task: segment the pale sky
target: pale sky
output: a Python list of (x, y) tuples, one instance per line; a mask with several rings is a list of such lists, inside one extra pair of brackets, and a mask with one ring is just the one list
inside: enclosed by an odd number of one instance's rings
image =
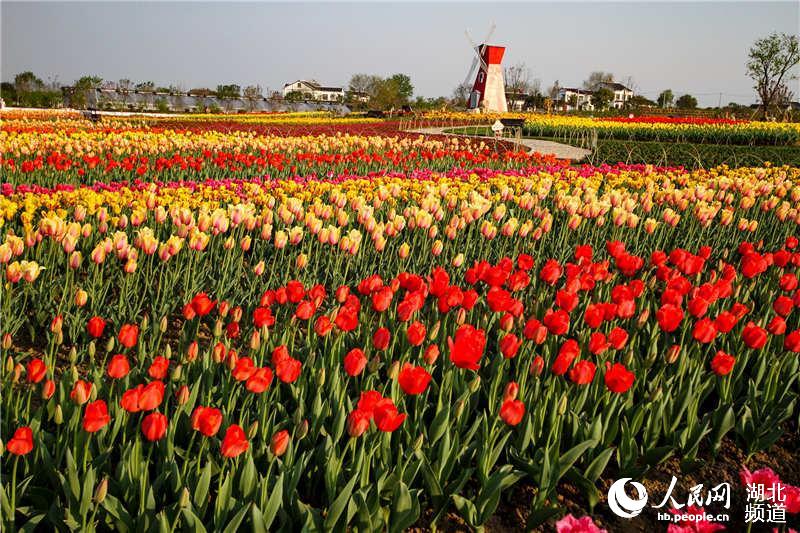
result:
[[(524, 62), (546, 89), (557, 79), (561, 86), (579, 86), (592, 70), (611, 71), (621, 82), (631, 76), (639, 93), (654, 99), (661, 90), (670, 87), (677, 96), (686, 92), (696, 95), (701, 105), (755, 102), (755, 94), (743, 68), (751, 42), (774, 31), (797, 34), (800, 26), (800, 2), (606, 3), (595, 2), (531, 3), (323, 3), (57, 2), (0, 2), (2, 56), (0, 70), (4, 82), (23, 70), (33, 70), (39, 77), (69, 83), (87, 73), (111, 80), (153, 81), (158, 85), (180, 84), (184, 89), (225, 83), (258, 84), (273, 91), (298, 78), (316, 79), (327, 85), (345, 85), (354, 72), (388, 75), (398, 72), (410, 74), (416, 95), (431, 96), (448, 95), (464, 80), (473, 55), (463, 30), (468, 29), (476, 41), (482, 41), (493, 21), (497, 26), (491, 43), (508, 46), (504, 65)], [(800, 85), (792, 83), (796, 98), (800, 96)]]

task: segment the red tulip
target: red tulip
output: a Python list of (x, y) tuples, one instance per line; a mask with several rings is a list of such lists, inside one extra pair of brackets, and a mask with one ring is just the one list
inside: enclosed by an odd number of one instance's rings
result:
[(408, 326), (407, 331), (407, 338), (409, 342), (412, 346), (417, 346), (421, 345), (424, 341), (426, 336), (426, 329), (424, 324), (418, 321), (415, 321)]
[(580, 348), (576, 340), (572, 339), (568, 339), (563, 343), (553, 364), (551, 370), (556, 375), (562, 375), (566, 373), (574, 360), (580, 354)]
[(694, 339), (701, 343), (706, 344), (710, 343), (716, 338), (717, 332), (716, 326), (713, 321), (706, 317), (701, 319), (695, 323), (692, 334)]
[(503, 402), (500, 411), (500, 418), (507, 424), (511, 426), (515, 426), (520, 423), (525, 413), (525, 404), (520, 400), (510, 400), (510, 399)]
[(143, 386), (139, 393), (138, 404), (139, 410), (144, 411), (152, 410), (161, 405), (164, 396), (165, 386), (163, 382), (159, 381), (155, 381)]
[(532, 340), (535, 344), (540, 345), (545, 341), (547, 334), (547, 328), (537, 319), (534, 318), (527, 321), (524, 328), (523, 333), (528, 340)]
[(312, 302), (307, 300), (304, 300), (299, 303), (297, 307), (294, 315), (297, 319), (302, 320), (309, 320), (313, 316), (316, 311), (316, 306)]
[(390, 287), (384, 287), (371, 294), (371, 299), (372, 305), (372, 309), (377, 312), (380, 313), (386, 310), (390, 306), (394, 293)]
[(106, 321), (102, 318), (98, 316), (94, 316), (88, 320), (87, 324), (86, 329), (90, 336), (97, 338), (101, 337), (104, 331), (106, 325)]
[(268, 367), (260, 367), (246, 380), (246, 389), (250, 392), (258, 394), (262, 393), (268, 389), (273, 379), (273, 371)]
[(256, 368), (252, 359), (246, 356), (237, 359), (231, 374), (237, 381), (245, 381), (251, 377), (256, 370)]
[(784, 338), (784, 348), (789, 351), (796, 353), (800, 352), (800, 330), (795, 330), (790, 333)]
[(220, 410), (212, 407), (199, 406), (195, 408), (191, 417), (192, 428), (207, 437), (211, 437), (217, 434), (222, 422), (223, 417)]
[(148, 374), (152, 379), (162, 380), (166, 378), (168, 372), (169, 366), (169, 360), (162, 356), (155, 357), (148, 370)]
[(107, 373), (109, 377), (116, 379), (124, 378), (130, 372), (130, 365), (127, 357), (122, 354), (117, 354), (112, 357), (107, 366)]
[(6, 444), (6, 450), (15, 455), (19, 456), (26, 455), (32, 451), (34, 447), (32, 428), (25, 426), (17, 428), (11, 439)]
[(205, 292), (201, 292), (194, 297), (191, 302), (191, 306), (196, 315), (203, 316), (208, 315), (212, 311), (216, 304), (215, 302), (211, 300)]
[(569, 315), (566, 311), (559, 309), (556, 310), (550, 309), (544, 314), (543, 323), (551, 334), (556, 335), (563, 335), (568, 331), (570, 324), (570, 319)]
[(227, 458), (234, 458), (238, 456), (249, 449), (249, 443), (244, 431), (239, 425), (233, 424), (227, 428), (226, 432), (221, 445), (221, 454)]
[(349, 376), (354, 377), (361, 374), (366, 366), (368, 361), (363, 351), (358, 348), (354, 348), (344, 357), (344, 367), (345, 371)]
[(555, 285), (558, 280), (561, 276), (563, 272), (561, 265), (555, 259), (550, 259), (543, 265), (539, 276), (541, 280), (550, 285)]
[(357, 409), (349, 414), (347, 418), (347, 428), (349, 436), (355, 438), (359, 437), (369, 429), (371, 417), (370, 413), (365, 412)]
[(268, 307), (257, 307), (253, 314), (253, 322), (255, 327), (260, 329), (264, 326), (270, 327), (275, 324), (275, 318), (272, 313), (271, 309)]
[(302, 283), (296, 280), (291, 280), (286, 285), (286, 294), (289, 302), (294, 303), (298, 303), (305, 296), (306, 292), (304, 287)]
[(56, 386), (54, 381), (49, 379), (44, 382), (42, 389), (42, 395), (43, 399), (48, 399), (52, 397), (55, 391)]
[(136, 325), (128, 324), (124, 324), (120, 329), (118, 335), (118, 339), (122, 345), (127, 348), (131, 348), (135, 346), (138, 341), (139, 327)]
[(609, 333), (607, 337), (610, 344), (613, 349), (617, 350), (621, 350), (626, 344), (629, 337), (627, 331), (619, 327), (614, 327)]
[(742, 339), (749, 348), (754, 349), (760, 349), (765, 345), (768, 339), (767, 333), (764, 329), (759, 327), (752, 322), (749, 322), (744, 328), (742, 332)]
[(240, 326), (237, 321), (233, 321), (228, 323), (225, 329), (227, 338), (234, 339), (238, 338), (240, 335)]
[(93, 384), (82, 380), (78, 380), (74, 385), (72, 390), (70, 393), (70, 398), (78, 405), (82, 405), (87, 402), (90, 396)]
[(782, 290), (787, 292), (791, 292), (798, 288), (798, 280), (797, 276), (793, 273), (787, 273), (780, 277), (779, 285)]
[(166, 433), (168, 422), (167, 417), (163, 414), (157, 412), (153, 412), (145, 416), (142, 421), (141, 428), (143, 434), (147, 440), (153, 442), (162, 439)]
[(433, 365), (437, 361), (440, 354), (439, 346), (435, 345), (430, 345), (424, 350), (423, 358), (428, 365)]
[(30, 383), (39, 383), (45, 377), (47, 370), (46, 364), (40, 358), (35, 358), (28, 362), (26, 367), (27, 381)]
[(606, 335), (601, 332), (593, 332), (590, 336), (589, 343), (588, 347), (590, 352), (595, 355), (599, 355), (603, 353), (610, 345), (607, 340)]
[(333, 325), (329, 317), (325, 315), (321, 315), (316, 319), (314, 327), (315, 332), (318, 336), (323, 337), (327, 335), (332, 329)]
[(624, 393), (630, 389), (634, 381), (635, 377), (634, 373), (626, 369), (626, 367), (620, 363), (614, 363), (612, 366), (610, 362), (606, 362), (606, 371), (604, 376), (604, 380), (607, 388), (612, 392), (617, 393)]
[(784, 318), (780, 316), (774, 316), (771, 320), (767, 325), (767, 330), (770, 334), (778, 336), (783, 335), (785, 332), (787, 327), (786, 322)]
[(730, 373), (735, 363), (735, 358), (732, 356), (720, 350), (716, 353), (711, 362), (711, 368), (713, 372), (720, 376), (724, 376)]
[(374, 419), (377, 427), (380, 431), (387, 432), (392, 432), (399, 428), (399, 427), (406, 418), (406, 414), (400, 414), (391, 399), (385, 398), (375, 405), (373, 412)]
[(656, 318), (661, 329), (666, 332), (674, 332), (680, 325), (684, 316), (683, 310), (676, 305), (670, 304), (665, 304), (660, 307), (656, 313)]
[(352, 331), (358, 326), (358, 316), (359, 310), (350, 306), (345, 305), (339, 309), (339, 310), (334, 321), (337, 327), (343, 331)]
[(479, 370), (479, 361), (484, 351), (486, 343), (486, 335), (484, 331), (469, 324), (462, 324), (457, 330), (455, 334), (455, 339), (448, 338), (448, 344), (450, 351), (450, 360), (456, 367), (472, 370)]
[(106, 403), (104, 400), (97, 400), (86, 405), (82, 425), (84, 430), (90, 433), (97, 432), (108, 424), (110, 420)]
[(793, 304), (792, 299), (783, 295), (779, 295), (773, 303), (773, 310), (779, 315), (783, 317), (788, 316), (791, 312), (793, 308)]
[(421, 366), (414, 366), (406, 362), (398, 374), (398, 381), (403, 391), (409, 395), (418, 395), (425, 391), (431, 379), (431, 375)]
[(517, 354), (521, 345), (521, 341), (516, 335), (509, 333), (504, 335), (499, 344), (501, 352), (506, 359), (514, 358)]
[(275, 433), (272, 438), (270, 445), (270, 449), (273, 454), (278, 457), (282, 456), (288, 448), (291, 439), (288, 431), (284, 429)]
[(299, 378), (302, 368), (302, 363), (298, 360), (293, 358), (289, 358), (280, 361), (275, 368), (275, 373), (283, 383), (293, 383)]
[(530, 371), (531, 375), (539, 376), (542, 374), (544, 366), (544, 359), (540, 355), (534, 356), (534, 358), (530, 366)]
[(139, 400), (140, 394), (143, 389), (143, 384), (123, 392), (120, 402), (120, 406), (128, 412), (131, 413), (139, 412), (141, 410), (139, 406)]
[(594, 377), (596, 370), (596, 365), (590, 361), (586, 360), (582, 360), (577, 362), (573, 368), (569, 372), (569, 377), (571, 381), (578, 385), (585, 385), (591, 383)]
[(716, 327), (720, 333), (727, 333), (732, 330), (738, 321), (737, 317), (731, 312), (727, 311), (722, 311), (717, 317), (714, 322)]

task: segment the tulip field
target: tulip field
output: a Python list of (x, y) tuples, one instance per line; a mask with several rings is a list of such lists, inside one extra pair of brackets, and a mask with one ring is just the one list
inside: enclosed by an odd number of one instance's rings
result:
[[(508, 505), (518, 487), (531, 487), (519, 527), (554, 531), (624, 531), (625, 521), (608, 524), (604, 479), (643, 478), (671, 459), (687, 472), (717, 460), (729, 444), (748, 460), (798, 431), (800, 382), (800, 244), (800, 168), (773, 166), (695, 170), (644, 165), (572, 166), (555, 158), (468, 138), (407, 134), (371, 120), (295, 117), (267, 116), (272, 132), (254, 118), (228, 129), (209, 118), (152, 119), (116, 118), (93, 124), (74, 116), (7, 116), (0, 128), (0, 258), (4, 279), (0, 293), (2, 488), (2, 527), (9, 531), (401, 531), (456, 522), (461, 530), (481, 530)], [(797, 129), (735, 123), (609, 123), (609, 128), (654, 128), (677, 139), (750, 129), (767, 143), (798, 135)], [(800, 480), (777, 468), (769, 474), (784, 480), (788, 520), (800, 513)], [(575, 490), (584, 513), (571, 512), (559, 503), (565, 484)], [(669, 526), (671, 532), (716, 530), (713, 523), (700, 523)], [(767, 473), (742, 469), (742, 484)]]

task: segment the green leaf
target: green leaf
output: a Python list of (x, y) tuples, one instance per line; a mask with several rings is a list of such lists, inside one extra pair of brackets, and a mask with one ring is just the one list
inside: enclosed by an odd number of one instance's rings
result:
[(330, 530), (334, 528), (340, 517), (346, 508), (351, 496), (353, 488), (358, 477), (358, 472), (356, 472), (342, 490), (340, 494), (335, 499), (330, 507), (328, 515), (326, 518), (324, 525), (325, 530)]
[(195, 488), (194, 495), (194, 505), (201, 509), (204, 509), (207, 502), (208, 493), (211, 477), (211, 462), (209, 460), (205, 466)]
[(224, 529), (224, 531), (237, 531), (239, 527), (243, 521), (247, 511), (250, 504), (246, 504), (242, 506), (242, 507), (227, 524)]
[(126, 509), (122, 505), (117, 498), (110, 494), (107, 494), (101, 505), (116, 521), (115, 526), (121, 531), (129, 531), (134, 529), (132, 518)]
[(266, 533), (267, 531), (264, 524), (264, 519), (263, 515), (261, 511), (254, 502), (251, 506), (251, 521), (252, 529), (253, 533)]
[(283, 474), (282, 472), (274, 484), (266, 506), (263, 513), (264, 527), (269, 530), (280, 507), (282, 502), (283, 486)]
[(184, 507), (181, 511), (185, 521), (186, 527), (194, 533), (204, 533), (207, 531), (203, 524), (202, 520), (192, 511), (190, 507)]
[(558, 465), (559, 471), (558, 478), (560, 479), (566, 472), (581, 456), (587, 449), (596, 445), (597, 441), (589, 439), (575, 446), (562, 454), (558, 458)]
[(614, 448), (610, 447), (601, 452), (589, 465), (584, 472), (584, 477), (593, 483), (598, 479), (605, 469), (614, 452)]
[(94, 491), (95, 474), (93, 468), (90, 468), (85, 475), (81, 498), (80, 509), (81, 516), (85, 516), (88, 512), (92, 503), (92, 499)]
[(409, 490), (405, 483), (400, 482), (396, 489), (392, 504), (389, 525), (390, 527), (389, 532), (398, 532), (403, 531), (415, 523), (419, 517), (420, 511), (418, 499), (413, 499)]
[(455, 494), (452, 497), (454, 504), (460, 515), (470, 526), (477, 527), (478, 525), (477, 511), (474, 504), (469, 500), (459, 495)]

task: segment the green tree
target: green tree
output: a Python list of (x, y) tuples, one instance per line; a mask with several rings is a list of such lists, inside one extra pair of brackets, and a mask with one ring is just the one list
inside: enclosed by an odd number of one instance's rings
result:
[(86, 107), (89, 100), (89, 93), (99, 87), (102, 82), (102, 78), (95, 76), (84, 76), (75, 81), (72, 90), (71, 105), (78, 109), (83, 109)]
[(596, 90), (604, 83), (610, 83), (614, 81), (614, 76), (611, 72), (596, 71), (592, 71), (589, 76), (583, 83), (585, 89), (592, 90)]
[(768, 115), (770, 106), (776, 104), (776, 100), (786, 81), (796, 79), (797, 75), (792, 75), (791, 71), (800, 61), (800, 46), (797, 35), (772, 33), (768, 37), (757, 40), (749, 51), (746, 66), (747, 75), (754, 81), (754, 87), (761, 100), (761, 111), (764, 118)]
[(17, 98), (17, 92), (15, 87), (13, 83), (9, 82), (2, 82), (0, 85), (0, 96), (7, 104), (11, 103), (16, 102)]
[(391, 83), (399, 98), (402, 104), (407, 104), (411, 99), (413, 95), (414, 89), (409, 76), (404, 74), (399, 73), (393, 75), (387, 80)]
[(674, 99), (674, 95), (671, 89), (666, 89), (659, 94), (657, 101), (659, 107), (664, 108), (672, 107)]
[(223, 98), (237, 98), (241, 96), (241, 86), (234, 84), (228, 84), (226, 85), (218, 85), (216, 92), (218, 97)]
[(635, 95), (624, 103), (624, 108), (654, 107), (657, 105), (654, 101), (648, 99), (640, 95)]
[(698, 103), (696, 98), (688, 94), (684, 94), (676, 100), (676, 107), (680, 109), (695, 109)]
[(606, 109), (611, 102), (613, 101), (614, 97), (614, 93), (610, 89), (606, 88), (601, 88), (592, 93), (592, 102), (595, 107), (600, 110)]

